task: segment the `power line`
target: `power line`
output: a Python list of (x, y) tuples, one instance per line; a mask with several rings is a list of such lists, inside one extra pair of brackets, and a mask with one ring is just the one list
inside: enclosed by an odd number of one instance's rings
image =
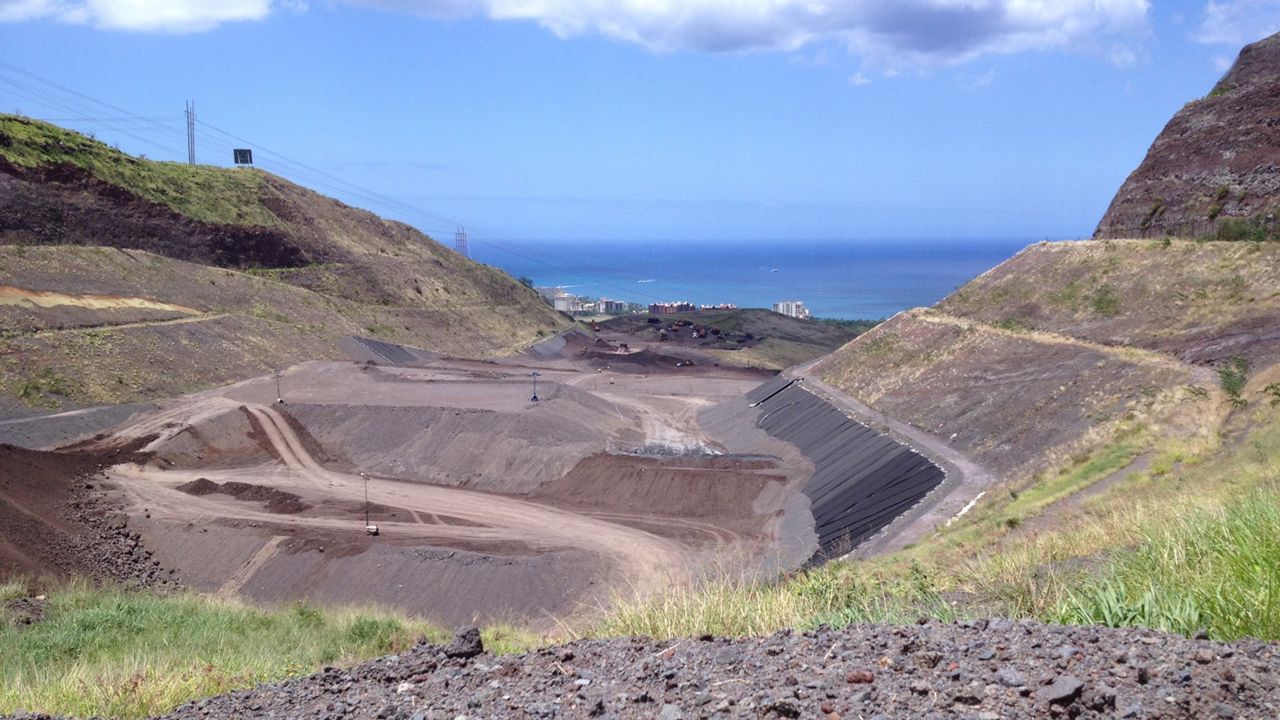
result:
[[(421, 228), (441, 237), (447, 236), (448, 230), (429, 227), (439, 222), (443, 226), (463, 227), (473, 225), (432, 213), (387, 196), (291, 158), (255, 142), (215, 126), (194, 116), (194, 108), (188, 106), (188, 161), (194, 163), (194, 130), (196, 126), (203, 127), (232, 140), (242, 143), (276, 159), (286, 172), (304, 177), (307, 184), (319, 186), (354, 198), (390, 213), (407, 217)], [(58, 84), (0, 60), (0, 67), (80, 99), (68, 98), (30, 84), (0, 75), (0, 81), (27, 90), (29, 99), (85, 116), (63, 121), (113, 123), (118, 122), (141, 123), (162, 132), (165, 138), (173, 137), (174, 129), (157, 121), (162, 118), (142, 116), (120, 107)], [(630, 296), (662, 300), (658, 295), (616, 285), (570, 271), (547, 260), (547, 256), (556, 256), (545, 248), (540, 248), (538, 257), (510, 248), (510, 240), (488, 233), (480, 235), (468, 235), (470, 240), (511, 256), (523, 259), (554, 271), (562, 276), (584, 281), (601, 288), (609, 288)], [(174, 148), (114, 126), (113, 131), (177, 155)], [(116, 118), (92, 118), (94, 104), (121, 114)], [(221, 148), (234, 148), (224, 141), (208, 138), (207, 142), (212, 142)]]

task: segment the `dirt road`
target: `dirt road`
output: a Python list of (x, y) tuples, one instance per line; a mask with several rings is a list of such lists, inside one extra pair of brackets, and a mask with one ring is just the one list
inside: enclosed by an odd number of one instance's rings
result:
[[(447, 487), (368, 477), (368, 499), (373, 504), (410, 510), (409, 520), (378, 522), (383, 537), (398, 544), (415, 541), (446, 546), (460, 541), (468, 546), (507, 545), (513, 543), (539, 550), (580, 548), (606, 559), (614, 570), (639, 587), (658, 587), (683, 580), (690, 565), (690, 549), (675, 541), (607, 519), (580, 514), (510, 497)], [(115, 468), (112, 473), (130, 499), (131, 512), (146, 512), (153, 518), (179, 523), (235, 520), (279, 528), (354, 534), (362, 533), (363, 520), (357, 514), (323, 511), (283, 516), (221, 495), (191, 496), (175, 488), (200, 477), (217, 482), (268, 482), (271, 488), (296, 493), (316, 507), (333, 507), (335, 500), (351, 507), (364, 499), (365, 483), (360, 475), (330, 471), (317, 462), (285, 419), (270, 406), (244, 405), (267, 437), (279, 463), (272, 467), (177, 469), (163, 470), (153, 466), (128, 465)], [(200, 408), (175, 409), (141, 425), (142, 430), (154, 430), (178, 415), (202, 415)], [(416, 514), (446, 516), (464, 521), (456, 524), (422, 522)], [(212, 409), (226, 406), (217, 399), (210, 399)], [(627, 521), (642, 522), (647, 519), (639, 514)], [(265, 559), (256, 555), (254, 562), (260, 566)]]

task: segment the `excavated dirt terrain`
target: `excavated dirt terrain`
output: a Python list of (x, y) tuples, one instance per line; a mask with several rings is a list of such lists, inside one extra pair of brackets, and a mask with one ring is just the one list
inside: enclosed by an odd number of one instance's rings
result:
[(172, 584), (172, 574), (161, 568), (151, 552), (142, 547), (140, 535), (128, 528), (124, 517), (111, 511), (107, 496), (114, 488), (102, 478), (101, 471), (118, 463), (145, 461), (146, 455), (137, 451), (151, 439), (142, 437), (132, 442), (90, 449), (73, 447), (57, 452), (37, 451), (0, 444), (0, 577), (24, 576), (41, 579), (83, 576), (149, 585)]
[[(139, 548), (149, 573), (212, 594), (275, 604), (304, 598), (323, 603), (388, 605), (446, 624), (507, 621), (539, 628), (598, 610), (615, 596), (696, 582), (711, 572), (770, 572), (811, 555), (812, 519), (800, 491), (808, 470), (735, 440), (732, 453), (698, 419), (704, 409), (741, 396), (758, 383), (759, 372), (672, 367), (655, 375), (598, 371), (585, 362), (552, 358), (545, 363), (435, 360), (416, 367), (382, 367), (364, 363), (310, 362), (288, 369), (280, 379), (281, 405), (274, 378), (264, 377), (167, 401), (137, 412), (109, 433), (78, 444), (76, 455), (107, 458), (87, 470), (105, 469), (105, 482), (97, 481), (96, 511)], [(16, 508), (49, 505), (48, 516), (71, 502), (57, 483), (42, 485), (37, 477), (26, 496), (12, 490)], [(49, 552), (22, 560), (29, 570), (55, 564), (68, 543), (40, 542)], [(64, 484), (87, 469), (67, 466), (46, 473)], [(531, 401), (531, 368), (541, 368), (537, 402)], [(745, 412), (729, 423), (750, 427), (755, 414)], [(130, 447), (142, 454), (110, 456), (116, 447)], [(31, 453), (47, 462), (63, 453)], [(378, 534), (366, 534), (366, 496), (369, 521)]]
[(1049, 626), (1028, 621), (984, 620), (952, 625), (931, 621), (912, 626), (864, 626), (736, 640), (707, 637), (662, 642), (644, 639), (582, 641), (517, 656), (484, 654), (477, 631), (463, 631), (447, 646), (420, 645), (400, 655), (381, 658), (347, 670), (328, 669), (309, 677), (190, 703), (165, 716), (174, 720), (235, 717), (441, 719), (473, 718), (720, 718), (975, 718), (1270, 718), (1280, 709), (1280, 656), (1275, 645), (1246, 641), (1229, 644), (1171, 636), (1152, 631)]

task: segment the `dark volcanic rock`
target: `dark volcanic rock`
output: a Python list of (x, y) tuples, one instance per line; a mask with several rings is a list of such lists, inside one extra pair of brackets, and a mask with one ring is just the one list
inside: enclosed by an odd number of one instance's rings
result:
[[(891, 718), (1158, 717), (1162, 718), (1273, 717), (1280, 704), (1280, 646), (1253, 641), (1226, 644), (1192, 640), (1145, 630), (1052, 626), (1026, 622), (944, 624), (934, 621), (914, 626), (854, 626), (840, 631), (786, 632), (763, 638), (662, 641), (632, 638), (582, 641), (512, 657), (478, 653), (479, 634), (468, 628), (447, 647), (424, 645), (347, 670), (329, 669), (313, 676), (189, 703), (165, 717), (180, 719), (236, 717), (315, 718), (690, 718)], [(981, 647), (999, 648), (1000, 664), (977, 659)], [(1070, 673), (1060, 670), (1062, 648), (1073, 648)], [(1213, 653), (1213, 663), (1201, 662), (1205, 650)]]
[(484, 650), (480, 632), (478, 628), (470, 626), (458, 631), (449, 645), (445, 647), (444, 652), (447, 657), (454, 658), (471, 658), (482, 654)]
[(1280, 208), (1280, 34), (1245, 47), (1234, 65), (1207, 97), (1190, 102), (1172, 118), (1152, 146), (1143, 162), (1122, 185), (1094, 234), (1098, 238), (1158, 237), (1167, 234), (1182, 236), (1213, 236), (1216, 224), (1228, 218), (1262, 218), (1274, 231), (1276, 218), (1266, 219)]

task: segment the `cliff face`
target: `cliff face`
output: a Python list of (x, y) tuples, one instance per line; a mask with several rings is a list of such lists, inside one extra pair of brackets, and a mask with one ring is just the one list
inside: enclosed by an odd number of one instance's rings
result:
[(1094, 233), (1097, 238), (1159, 237), (1163, 236), (1236, 238), (1273, 236), (1279, 228), (1276, 217), (1280, 210), (1280, 33), (1243, 48), (1235, 64), (1206, 97), (1189, 103), (1175, 115), (1155, 141), (1141, 165), (1126, 179)]

